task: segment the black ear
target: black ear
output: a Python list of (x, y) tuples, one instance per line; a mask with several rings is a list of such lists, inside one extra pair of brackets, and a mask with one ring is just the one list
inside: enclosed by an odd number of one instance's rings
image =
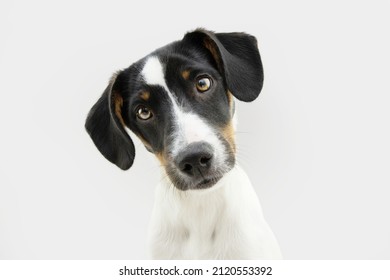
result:
[(255, 37), (244, 33), (215, 33), (201, 29), (196, 30), (196, 31), (186, 34), (183, 40), (196, 45), (201, 45), (209, 51), (214, 59), (218, 69), (224, 77), (228, 90), (238, 99), (242, 101), (249, 102), (255, 100), (258, 96), (262, 88), (264, 79), (262, 63), (257, 45), (257, 41)]
[(115, 83), (117, 75), (114, 75), (109, 84), (100, 98), (97, 102), (91, 109), (86, 120), (85, 127), (96, 146), (106, 159), (115, 164), (121, 169), (126, 170), (132, 166), (135, 155), (135, 150), (134, 145), (130, 137), (126, 132), (124, 128), (124, 122), (121, 113), (123, 102), (122, 96), (115, 87)]

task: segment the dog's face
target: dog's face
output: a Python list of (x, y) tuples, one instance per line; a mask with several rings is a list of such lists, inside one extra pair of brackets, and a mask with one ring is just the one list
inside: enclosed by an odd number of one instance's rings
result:
[(175, 42), (157, 50), (114, 76), (102, 96), (90, 111), (86, 123), (86, 128), (101, 153), (109, 160), (123, 169), (129, 169), (134, 161), (135, 152), (133, 143), (128, 132), (130, 129), (143, 142), (148, 151), (154, 153), (161, 163), (174, 186), (181, 190), (210, 188), (227, 172), (234, 166), (236, 152), (232, 119), (234, 114), (234, 97), (247, 102), (255, 99), (261, 91), (263, 80), (262, 66), (255, 37), (242, 33), (213, 33), (202, 29), (187, 34), (181, 41)]

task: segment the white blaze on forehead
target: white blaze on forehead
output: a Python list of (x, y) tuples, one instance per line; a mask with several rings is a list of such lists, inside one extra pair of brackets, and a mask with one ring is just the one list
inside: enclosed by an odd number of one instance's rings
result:
[(145, 82), (146, 83), (150, 85), (158, 85), (168, 90), (165, 81), (164, 73), (163, 68), (158, 58), (154, 56), (150, 56), (147, 60), (145, 64), (141, 73)]
[(197, 115), (191, 112), (184, 112), (177, 102), (177, 100), (167, 87), (165, 80), (164, 69), (158, 57), (152, 56), (147, 59), (141, 72), (144, 82), (149, 85), (156, 85), (164, 88), (172, 103), (174, 114), (173, 113), (174, 131), (174, 141), (171, 153), (175, 156), (182, 150), (185, 149), (187, 145), (193, 142), (202, 141), (208, 142), (214, 147), (216, 158), (222, 161), (224, 160), (223, 146), (222, 144), (216, 135), (215, 131), (201, 118)]
[(164, 70), (162, 65), (158, 58), (159, 57), (152, 56), (148, 58), (147, 59), (141, 73), (142, 77), (146, 84), (151, 85), (155, 85), (160, 86), (165, 89), (168, 95), (172, 102), (175, 111), (180, 111), (178, 107), (175, 99), (172, 94), (169, 90), (166, 84), (165, 79)]

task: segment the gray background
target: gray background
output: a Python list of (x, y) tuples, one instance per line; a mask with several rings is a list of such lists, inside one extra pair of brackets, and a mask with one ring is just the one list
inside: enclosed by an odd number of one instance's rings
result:
[(0, 129), (0, 259), (146, 259), (145, 238), (153, 200), (153, 190), (159, 179), (158, 162), (136, 141), (137, 154), (134, 166), (127, 172), (121, 171), (102, 157), (90, 140), (83, 127), (86, 114), (105, 88), (112, 73), (127, 66), (157, 48), (182, 37), (185, 32), (200, 26), (220, 32), (245, 31), (257, 36), (265, 70), (265, 86), (259, 98), (253, 103), (238, 103), (239, 125), (237, 134), (239, 149), (238, 161), (248, 173), (261, 200), (266, 217), (278, 238), (286, 259), (390, 259), (390, 253), (390, 184), (389, 77), (390, 51), (388, 6), (385, 1), (370, 1), (368, 5), (358, 1), (251, 1), (198, 1), (124, 1), (57, 3), (53, 1), (1, 1), (0, 6)]

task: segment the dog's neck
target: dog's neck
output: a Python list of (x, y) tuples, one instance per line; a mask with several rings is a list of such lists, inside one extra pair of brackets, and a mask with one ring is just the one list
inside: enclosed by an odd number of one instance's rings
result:
[(227, 213), (236, 208), (237, 200), (242, 201), (236, 194), (237, 187), (241, 187), (237, 183), (238, 174), (243, 171), (237, 166), (231, 170), (218, 182), (212, 187), (207, 189), (182, 191), (173, 186), (166, 175), (157, 190), (156, 201), (156, 205), (160, 211), (159, 216), (164, 222), (164, 226), (169, 227), (172, 232), (179, 234), (176, 238), (185, 240), (187, 235), (195, 238), (195, 242), (200, 242), (203, 240), (210, 240), (218, 229), (220, 228), (220, 224), (225, 217), (233, 217)]
[(216, 218), (222, 214), (218, 211), (225, 211), (227, 205), (229, 205), (228, 209), (236, 208), (243, 198), (243, 194), (251, 194), (257, 199), (252, 187), (251, 183), (245, 172), (237, 165), (228, 172), (213, 186), (207, 189), (182, 191), (174, 187), (168, 176), (164, 175), (160, 185), (157, 190), (158, 194), (156, 197), (157, 203), (161, 203), (167, 207), (172, 211), (177, 212), (178, 217), (179, 216), (207, 215), (209, 220), (214, 212)]

